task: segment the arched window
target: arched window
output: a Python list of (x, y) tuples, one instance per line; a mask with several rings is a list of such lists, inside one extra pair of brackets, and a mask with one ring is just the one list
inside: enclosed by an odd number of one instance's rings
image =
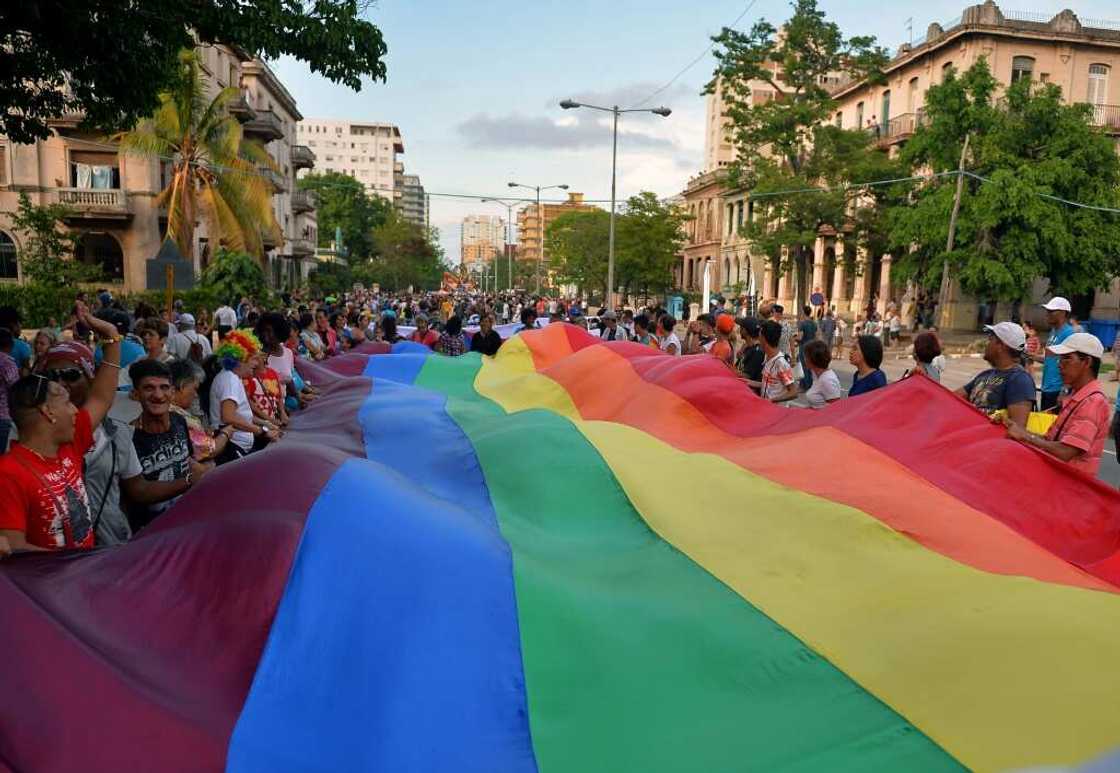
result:
[(916, 76), (909, 81), (907, 95), (907, 112), (912, 113), (921, 107), (918, 98), (918, 89), (919, 79)]
[(15, 243), (11, 236), (0, 230), (0, 279), (18, 279), (17, 258), (17, 251)]
[(728, 285), (732, 284), (731, 263), (729, 258), (724, 258), (723, 265), (722, 285)]
[(950, 61), (943, 64), (941, 70), (941, 77), (943, 82), (954, 71), (954, 67), (953, 62)]
[(1035, 62), (1034, 58), (1025, 56), (1017, 56), (1012, 58), (1012, 66), (1011, 83), (1015, 83), (1020, 80), (1025, 79), (1029, 81), (1031, 79)]
[(855, 125), (855, 129), (862, 129), (864, 125), (864, 102), (860, 102), (856, 104)]
[(123, 253), (119, 243), (112, 235), (102, 232), (92, 232), (81, 235), (75, 248), (75, 258), (84, 263), (98, 266), (102, 273), (102, 279), (106, 281), (123, 281), (124, 268)]

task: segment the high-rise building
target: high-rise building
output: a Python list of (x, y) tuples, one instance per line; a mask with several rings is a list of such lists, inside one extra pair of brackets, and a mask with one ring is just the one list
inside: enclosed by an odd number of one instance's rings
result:
[(428, 219), (427, 202), (424, 189), (418, 175), (401, 174), (399, 180), (399, 189), (400, 197), (396, 199), (396, 204), (405, 220), (421, 227), (428, 227)]
[[(594, 205), (583, 203), (584, 193), (568, 192), (568, 201), (557, 203), (542, 203), (539, 211), (536, 202), (526, 204), (518, 213), (518, 258), (525, 260), (540, 260), (542, 236), (551, 222), (564, 213), (574, 211), (588, 211), (596, 209)], [(548, 258), (546, 249), (543, 258), (547, 264)], [(541, 221), (543, 214), (543, 228)]]
[(486, 263), (504, 252), (506, 225), (505, 220), (501, 217), (485, 215), (471, 215), (464, 218), (461, 225), (461, 265), (470, 266), (475, 263)]
[(368, 193), (381, 196), (391, 203), (396, 203), (398, 188), (396, 177), (404, 172), (397, 155), (405, 153), (399, 127), (386, 123), (309, 118), (298, 122), (298, 140), (316, 155), (316, 168), (321, 172), (330, 171), (348, 175), (362, 183)]

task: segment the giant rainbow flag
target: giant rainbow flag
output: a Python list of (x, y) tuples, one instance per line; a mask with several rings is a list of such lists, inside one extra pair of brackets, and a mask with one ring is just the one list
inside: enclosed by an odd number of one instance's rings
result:
[(1000, 770), (1081, 763), (1120, 745), (1120, 495), (1016, 443), (939, 387), (917, 379), (816, 412), (778, 408), (756, 398), (713, 358), (669, 358), (632, 343), (604, 344), (565, 324), (509, 339), (496, 358), (445, 358), (405, 344), (388, 354), (351, 354), (305, 371), (325, 392), (278, 447), (216, 471), (129, 545), (90, 553), (20, 557), (0, 564), (0, 771), (431, 771), (528, 772)]

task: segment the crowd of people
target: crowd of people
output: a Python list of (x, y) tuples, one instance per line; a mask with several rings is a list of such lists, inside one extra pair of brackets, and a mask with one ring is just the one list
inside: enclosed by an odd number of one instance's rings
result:
[[(296, 360), (322, 361), (367, 342), (397, 343), (407, 340), (449, 357), (473, 351), (493, 356), (504, 342), (495, 325), (510, 324), (516, 331), (558, 321), (580, 326), (606, 342), (630, 341), (672, 356), (711, 357), (737, 373), (761, 399), (820, 410), (846, 395), (832, 363), (846, 351), (854, 373), (848, 399), (876, 392), (889, 384), (881, 365), (896, 325), (878, 326), (871, 314), (849, 326), (815, 295), (794, 320), (774, 301), (762, 301), (753, 315), (747, 305), (717, 303), (711, 312), (682, 323), (656, 303), (634, 309), (590, 309), (580, 300), (514, 294), (386, 293), (358, 289), (342, 296), (311, 300), (285, 295), (281, 309), (265, 309), (249, 299), (190, 314), (179, 304), (159, 312), (142, 304), (129, 311), (107, 293), (79, 296), (65, 325), (49, 324), (25, 340), (17, 311), (0, 307), (0, 553), (122, 544), (154, 520), (215, 467), (236, 461), (282, 440), (292, 414), (314, 402), (320, 392), (301, 375)], [(984, 357), (991, 366), (956, 392), (959, 397), (1006, 425), (1008, 435), (1091, 475), (1097, 472), (1112, 412), (1097, 377), (1105, 353), (1099, 339), (1072, 326), (1069, 301), (1055, 297), (1046, 306), (1051, 334), (1044, 347), (1036, 331), (1007, 320), (990, 326)], [(904, 377), (939, 381), (946, 362), (936, 330), (926, 330), (913, 337), (913, 366)], [(128, 423), (110, 415), (123, 399), (139, 413)], [(1037, 415), (1049, 413), (1046, 431), (1035, 432)], [(1042, 365), (1039, 399), (1031, 368)], [(7, 447), (13, 429), (19, 438)], [(1120, 419), (1111, 430), (1120, 435)]]

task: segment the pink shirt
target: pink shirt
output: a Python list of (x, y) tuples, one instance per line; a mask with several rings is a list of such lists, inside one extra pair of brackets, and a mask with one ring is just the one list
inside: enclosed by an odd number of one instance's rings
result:
[(1093, 380), (1067, 399), (1058, 417), (1046, 435), (1046, 440), (1057, 440), (1066, 445), (1082, 450), (1081, 454), (1068, 463), (1081, 471), (1093, 476), (1097, 474), (1110, 425), (1111, 407), (1098, 380)]

